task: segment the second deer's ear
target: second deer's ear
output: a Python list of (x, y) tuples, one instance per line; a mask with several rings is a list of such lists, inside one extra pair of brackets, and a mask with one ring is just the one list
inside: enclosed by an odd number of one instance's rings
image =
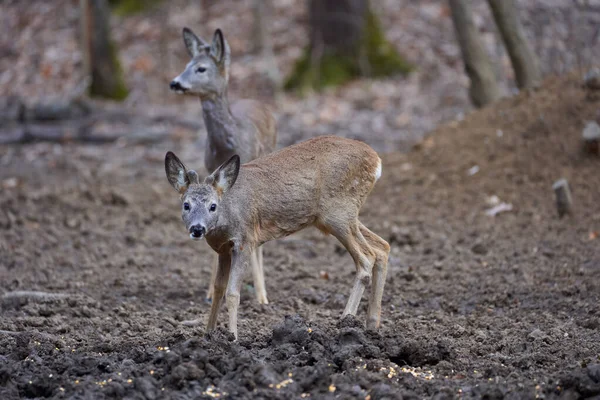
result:
[(219, 168), (206, 178), (205, 183), (212, 185), (220, 196), (228, 191), (236, 182), (239, 173), (241, 161), (239, 155), (234, 155), (229, 160), (222, 164)]
[(225, 40), (221, 30), (217, 29), (214, 34), (210, 50), (211, 54), (215, 59), (220, 65), (222, 63), (225, 57), (226, 49)]
[(191, 183), (189, 177), (188, 172), (185, 166), (178, 158), (175, 154), (170, 151), (165, 155), (165, 169), (167, 178), (170, 184), (181, 194), (183, 194)]
[(203, 48), (204, 50), (206, 43), (192, 32), (190, 28), (184, 27), (182, 32), (183, 40), (189, 55), (193, 58), (200, 54)]

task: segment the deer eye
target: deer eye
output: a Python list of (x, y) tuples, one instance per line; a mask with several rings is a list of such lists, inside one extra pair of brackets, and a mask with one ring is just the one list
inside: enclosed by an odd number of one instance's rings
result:
[(197, 73), (202, 73), (206, 71), (206, 68), (204, 67), (198, 67), (196, 70)]
[(212, 212), (214, 212), (215, 211), (217, 206), (215, 206), (217, 205), (213, 203), (213, 205), (212, 203), (209, 210)]
[(190, 209), (190, 204), (186, 202), (183, 205), (183, 207), (185, 211), (189, 211)]

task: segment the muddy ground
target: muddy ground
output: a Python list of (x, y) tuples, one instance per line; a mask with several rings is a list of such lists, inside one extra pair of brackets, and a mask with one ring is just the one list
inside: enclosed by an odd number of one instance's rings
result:
[[(541, 90), (518, 95), (437, 130), (408, 154), (383, 154), (383, 175), (363, 210), (361, 221), (392, 243), (380, 331), (365, 331), (366, 295), (356, 318), (339, 321), (355, 270), (349, 255), (332, 239), (312, 229), (265, 246), (265, 266), (269, 305), (256, 304), (250, 278), (243, 290), (240, 312), (240, 341), (235, 343), (225, 329), (226, 313), (222, 310), (219, 330), (206, 336), (203, 327), (184, 327), (180, 321), (208, 316), (209, 305), (204, 302), (212, 256), (206, 244), (189, 241), (180, 219), (178, 199), (166, 181), (162, 164), (165, 151), (172, 149), (199, 170), (198, 147), (186, 138), (148, 146), (111, 145), (99, 146), (40, 144), (0, 148), (0, 290), (2, 297), (0, 320), (0, 399), (45, 397), (58, 398), (355, 398), (362, 399), (451, 397), (496, 398), (582, 398), (600, 395), (600, 159), (582, 154), (579, 134), (586, 121), (598, 117), (600, 102), (580, 87), (580, 78), (549, 79)], [(552, 183), (561, 176), (570, 180), (576, 207), (572, 216), (559, 219), (554, 206)], [(512, 205), (512, 210), (490, 217), (484, 213), (499, 201)], [(53, 295), (26, 294), (21, 291), (45, 292)]]

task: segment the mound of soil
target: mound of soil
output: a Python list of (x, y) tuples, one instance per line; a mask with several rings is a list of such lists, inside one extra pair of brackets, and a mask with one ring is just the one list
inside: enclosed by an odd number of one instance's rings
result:
[[(339, 319), (355, 272), (350, 258), (335, 240), (312, 229), (265, 246), (265, 267), (269, 306), (257, 305), (251, 284), (244, 287), (240, 308), (239, 343), (225, 329), (225, 310), (218, 330), (206, 336), (203, 327), (184, 326), (181, 321), (208, 316), (209, 305), (203, 302), (212, 259), (209, 249), (189, 240), (180, 222), (178, 199), (163, 177), (162, 157), (168, 148), (193, 161), (194, 147), (183, 141), (147, 147), (98, 146), (39, 144), (1, 149), (0, 236), (0, 289), (3, 293), (0, 318), (0, 398), (334, 398), (451, 398), (460, 395), (478, 398), (590, 397), (600, 395), (600, 220), (600, 160), (581, 152), (581, 131), (586, 121), (596, 118), (600, 104), (587, 95), (576, 76), (550, 80), (540, 89), (513, 97), (437, 130), (409, 154), (384, 154), (383, 176), (363, 209), (362, 222), (391, 242), (392, 251), (383, 303), (382, 327), (378, 332), (365, 330), (366, 298), (360, 306), (358, 318)], [(572, 187), (575, 207), (572, 216), (557, 217), (551, 183), (564, 176)], [(509, 210), (492, 217), (485, 212), (501, 203)]]

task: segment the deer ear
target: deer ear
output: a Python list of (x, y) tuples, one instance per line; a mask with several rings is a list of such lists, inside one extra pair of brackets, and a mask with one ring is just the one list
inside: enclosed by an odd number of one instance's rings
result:
[(226, 47), (224, 38), (221, 29), (216, 29), (214, 33), (212, 43), (210, 49), (210, 53), (220, 65), (223, 61), (225, 56), (226, 51)]
[(192, 32), (190, 28), (184, 27), (182, 32), (183, 40), (189, 55), (193, 58), (199, 55), (206, 45), (206, 43)]
[(212, 185), (220, 196), (228, 191), (236, 183), (240, 168), (240, 157), (237, 155), (233, 155), (229, 160), (224, 163), (205, 180), (205, 183)]
[(170, 151), (165, 155), (165, 169), (167, 178), (170, 184), (182, 195), (187, 189), (191, 182), (190, 181), (189, 174), (185, 166), (178, 158), (175, 154)]

